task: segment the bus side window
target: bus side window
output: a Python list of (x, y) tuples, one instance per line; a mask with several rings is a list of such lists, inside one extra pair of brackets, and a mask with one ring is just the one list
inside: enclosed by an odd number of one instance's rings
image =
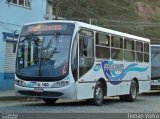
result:
[(110, 45), (110, 36), (108, 34), (104, 33), (96, 33), (96, 45), (107, 46), (109, 47)]
[(112, 36), (111, 39), (111, 48), (112, 46), (111, 51), (111, 58), (114, 59), (119, 60), (123, 60), (123, 39), (118, 36)]
[(143, 42), (141, 42), (137, 41), (136, 44), (136, 61), (143, 62)]
[(83, 36), (80, 36), (79, 39), (79, 46), (80, 50), (79, 48), (80, 57), (88, 56), (87, 55), (88, 40), (87, 42), (88, 39)]
[(82, 43), (83, 52), (84, 56), (87, 56), (87, 52), (88, 44), (88, 37), (85, 37), (84, 35)]
[(149, 62), (149, 44), (145, 43), (144, 44), (144, 62)]
[(125, 38), (124, 41), (124, 60), (129, 61), (135, 61), (135, 57), (134, 44), (134, 40), (132, 39)]
[[(86, 73), (93, 65), (94, 61), (94, 39), (93, 35), (89, 36), (91, 35), (87, 34), (80, 33), (79, 36), (79, 77), (80, 77)], [(88, 31), (83, 30), (83, 32), (85, 31), (85, 33), (93, 33), (92, 31)]]
[(86, 36), (80, 36), (79, 42), (80, 44), (80, 57), (93, 57), (93, 50), (94, 52), (93, 47), (93, 38)]
[(104, 33), (98, 33), (97, 31), (96, 35), (95, 39), (96, 37), (96, 57), (99, 58), (105, 58), (109, 59), (110, 57), (110, 46), (109, 48), (110, 44), (110, 36), (108, 34)]

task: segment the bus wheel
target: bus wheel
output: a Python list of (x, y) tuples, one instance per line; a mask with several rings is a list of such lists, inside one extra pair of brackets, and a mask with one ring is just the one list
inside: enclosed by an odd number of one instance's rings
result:
[(128, 96), (128, 101), (132, 102), (136, 100), (137, 94), (138, 92), (137, 87), (137, 83), (133, 80), (132, 80), (130, 88), (130, 94)]
[(120, 96), (120, 100), (125, 101), (134, 102), (136, 100), (138, 91), (137, 88), (137, 83), (133, 80), (132, 80), (130, 88), (130, 93), (128, 95), (124, 95)]
[(43, 101), (48, 104), (55, 104), (55, 102), (59, 99), (55, 98), (43, 98)]
[(97, 82), (97, 83), (94, 90), (94, 94), (93, 103), (98, 106), (102, 105), (103, 103), (104, 95), (104, 91), (102, 87), (102, 84), (99, 82)]

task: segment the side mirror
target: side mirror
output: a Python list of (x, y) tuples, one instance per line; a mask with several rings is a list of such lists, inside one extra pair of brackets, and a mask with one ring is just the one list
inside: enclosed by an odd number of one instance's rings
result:
[(88, 37), (83, 37), (83, 47), (85, 50), (88, 46)]

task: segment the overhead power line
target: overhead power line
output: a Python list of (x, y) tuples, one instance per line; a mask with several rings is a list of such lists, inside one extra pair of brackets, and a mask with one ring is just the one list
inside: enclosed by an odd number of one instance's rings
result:
[(10, 26), (12, 26), (21, 27), (21, 25), (9, 23), (1, 21), (0, 22), (0, 27), (1, 27), (9, 31), (14, 32), (16, 30), (15, 27), (14, 28)]
[(20, 27), (22, 25), (10, 23), (6, 22), (0, 21), (1, 24), (6, 24), (15, 26), (19, 26)]
[[(79, 14), (88, 13), (88, 16), (83, 17), (85, 16), (81, 15), (80, 17), (73, 17), (72, 13), (71, 16), (69, 19), (83, 21), (89, 23), (89, 20), (92, 19), (93, 19), (92, 21), (99, 23), (95, 25), (97, 25), (115, 30), (121, 29), (122, 31), (131, 32), (145, 36), (148, 34), (148, 30), (146, 30), (150, 28), (151, 27), (158, 28), (160, 24), (160, 23), (154, 22), (141, 22), (136, 15), (140, 13), (133, 8), (135, 7), (128, 8), (124, 7), (123, 4), (120, 5), (114, 2), (106, 1), (104, 0), (102, 5), (101, 3), (101, 5), (97, 3), (96, 5), (94, 4), (93, 4), (92, 0), (90, 2), (86, 0), (87, 1), (82, 1), (86, 3), (85, 6), (85, 10), (84, 7), (80, 2), (71, 0), (70, 3), (70, 11), (72, 11), (72, 10)], [(104, 16), (97, 15), (98, 11), (93, 10), (96, 9), (102, 9), (102, 11), (105, 7), (107, 11), (106, 5), (108, 4), (110, 8), (110, 9), (115, 8), (116, 10), (120, 9), (122, 11), (128, 11), (130, 12), (126, 12), (122, 13), (122, 15), (124, 18), (124, 19), (121, 17), (117, 17), (117, 19), (105, 18), (104, 17)], [(151, 18), (158, 21), (159, 19), (155, 17), (151, 16), (150, 18)], [(116, 17), (115, 15), (114, 18)], [(96, 11), (97, 13), (95, 13)], [(126, 16), (126, 20), (125, 18)], [(146, 27), (147, 29), (145, 29)], [(133, 19), (135, 20), (132, 20)]]

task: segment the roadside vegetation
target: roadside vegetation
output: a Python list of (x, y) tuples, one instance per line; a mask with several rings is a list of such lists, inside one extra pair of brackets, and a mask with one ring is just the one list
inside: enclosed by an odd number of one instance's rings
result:
[(160, 1), (158, 0), (63, 0), (65, 1), (61, 1), (60, 8), (60, 16), (64, 17), (64, 18), (72, 20), (76, 20), (94, 24), (100, 26), (112, 29), (137, 35), (144, 37), (156, 39), (160, 37)]

